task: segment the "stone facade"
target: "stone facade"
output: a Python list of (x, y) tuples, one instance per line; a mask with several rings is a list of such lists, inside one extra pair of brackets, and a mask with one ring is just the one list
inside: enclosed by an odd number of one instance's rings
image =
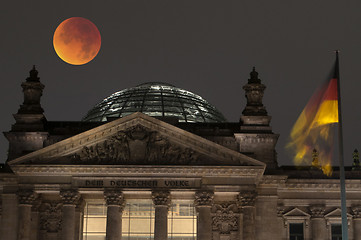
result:
[[(341, 222), (338, 171), (335, 169), (333, 178), (326, 178), (318, 169), (310, 168), (278, 167), (275, 149), (278, 137), (270, 127), (270, 118), (262, 101), (265, 88), (254, 69), (245, 87), (247, 102), (239, 123), (195, 124), (180, 123), (173, 121), (171, 125), (164, 119), (159, 119), (136, 113), (110, 122), (98, 123), (59, 123), (46, 121), (40, 103), (43, 87), (34, 68), (23, 85), (25, 101), (15, 116), (16, 122), (10, 131), (5, 133), (10, 143), (9, 158), (0, 173), (1, 218), (0, 239), (13, 240), (38, 240), (63, 239), (82, 240), (84, 209), (85, 203), (95, 199), (104, 202), (106, 210), (106, 240), (122, 240), (122, 219), (124, 215), (124, 207), (128, 199), (151, 199), (155, 210), (154, 221), (154, 239), (159, 240), (169, 239), (167, 228), (168, 214), (172, 202), (180, 199), (192, 201), (197, 214), (197, 240), (238, 240), (289, 239), (291, 224), (302, 224), (304, 240), (322, 240), (331, 239), (331, 228)], [(346, 171), (347, 202), (350, 239), (361, 240), (361, 196), (360, 171), (355, 167)]]

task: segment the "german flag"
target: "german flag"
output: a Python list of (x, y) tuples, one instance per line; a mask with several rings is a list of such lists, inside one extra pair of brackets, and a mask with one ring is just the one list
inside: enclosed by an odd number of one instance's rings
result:
[(334, 132), (333, 126), (339, 122), (338, 115), (338, 92), (337, 88), (338, 84), (338, 62), (336, 59), (336, 62), (333, 73), (321, 87), (311, 98), (302, 112), (292, 129), (290, 135), (290, 140), (286, 147), (287, 148), (293, 150), (294, 156), (294, 161), (296, 165), (311, 165), (312, 159), (312, 152), (315, 148), (319, 153), (318, 157), (319, 167), (326, 175), (330, 176), (332, 173), (332, 168), (331, 163), (332, 159)]

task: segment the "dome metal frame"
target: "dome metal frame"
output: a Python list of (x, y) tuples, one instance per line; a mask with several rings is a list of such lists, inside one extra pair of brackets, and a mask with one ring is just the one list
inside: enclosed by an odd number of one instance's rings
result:
[(153, 117), (160, 117), (177, 118), (179, 122), (219, 122), (227, 122), (222, 113), (200, 96), (191, 92), (166, 83), (156, 82), (148, 82), (132, 88), (124, 89), (113, 94), (103, 100), (92, 108), (82, 120), (88, 122), (103, 122), (115, 118), (120, 118), (136, 112), (141, 112)]

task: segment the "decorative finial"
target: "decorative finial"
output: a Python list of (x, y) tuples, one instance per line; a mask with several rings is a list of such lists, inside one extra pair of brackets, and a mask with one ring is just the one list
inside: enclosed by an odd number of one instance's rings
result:
[(359, 153), (357, 149), (355, 149), (353, 153), (353, 163), (352, 170), (361, 170), (361, 167), (359, 159)]
[(27, 78), (26, 81), (31, 82), (39, 82), (38, 72), (35, 67), (35, 65), (33, 65), (33, 67), (31, 71), (28, 73), (30, 73), (30, 77)]
[(258, 77), (258, 72), (256, 72), (255, 67), (253, 67), (252, 72), (250, 74), (250, 79), (248, 81), (249, 84), (260, 84), (261, 82), (261, 81)]
[(320, 168), (318, 167), (320, 167), (318, 159), (320, 158), (318, 158), (319, 154), (318, 151), (315, 149), (313, 149), (312, 156), (312, 167)]

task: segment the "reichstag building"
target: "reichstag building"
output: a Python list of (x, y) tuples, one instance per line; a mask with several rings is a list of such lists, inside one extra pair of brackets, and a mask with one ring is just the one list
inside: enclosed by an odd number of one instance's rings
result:
[[(48, 121), (41, 106), (41, 98), (44, 87), (34, 66), (23, 84), (24, 101), (14, 116), (15, 122), (5, 135), (9, 143), (8, 158), (0, 171), (0, 190), (1, 210), (0, 238), (6, 240), (170, 240), (341, 240), (341, 222), (339, 172), (336, 168), (332, 177), (326, 177), (318, 168), (308, 167), (278, 166), (275, 148), (279, 135), (273, 132), (270, 123), (271, 119), (262, 101), (265, 88), (254, 68), (248, 80), (244, 79), (244, 91), (247, 102), (238, 122), (227, 122), (222, 113), (199, 95), (166, 83), (150, 82), (116, 92), (94, 106), (80, 122)], [(358, 153), (354, 152), (354, 166), (346, 169), (346, 179), (349, 237), (354, 240), (361, 240), (361, 174)]]

